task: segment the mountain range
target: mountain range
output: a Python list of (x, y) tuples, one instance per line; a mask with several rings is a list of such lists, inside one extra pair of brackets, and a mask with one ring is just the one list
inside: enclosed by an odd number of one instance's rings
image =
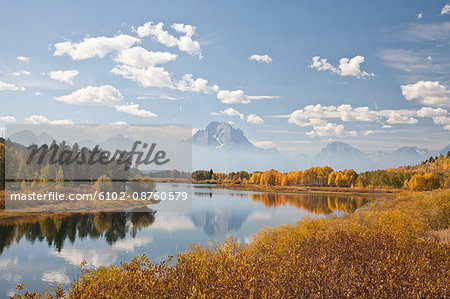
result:
[[(430, 151), (416, 147), (404, 146), (392, 152), (381, 151), (371, 152), (364, 152), (346, 143), (340, 142), (330, 142), (315, 155), (311, 157), (304, 153), (299, 153), (292, 158), (288, 159), (281, 154), (275, 147), (267, 149), (260, 148), (251, 143), (241, 129), (237, 129), (228, 123), (218, 122), (212, 122), (203, 130), (198, 130), (192, 137), (192, 169), (212, 169), (218, 172), (227, 172), (243, 170), (250, 171), (276, 169), (280, 171), (302, 170), (314, 166), (329, 166), (336, 170), (352, 168), (359, 172), (363, 171), (398, 167), (417, 164), (431, 156), (446, 155), (450, 150), (450, 144), (439, 151)], [(50, 143), (54, 140), (51, 136), (45, 133), (37, 135), (30, 131), (25, 130), (10, 136), (11, 141), (24, 145)], [(105, 149), (130, 149), (133, 143), (132, 139), (120, 134), (101, 143), (100, 146)], [(92, 140), (85, 140), (80, 142), (79, 146), (87, 146), (92, 148), (95, 144)], [(4, 139), (0, 137), (0, 143), (5, 143)]]
[(226, 172), (244, 170), (249, 171), (273, 169), (288, 170), (295, 166), (282, 156), (276, 148), (266, 149), (259, 148), (252, 144), (245, 136), (242, 130), (233, 128), (230, 124), (222, 122), (212, 122), (203, 130), (199, 130), (193, 135), (192, 139), (193, 169), (214, 169), (215, 171)]
[(336, 170), (352, 168), (357, 171), (375, 170), (417, 164), (431, 156), (446, 155), (450, 148), (450, 144), (439, 151), (434, 152), (414, 147), (402, 147), (392, 152), (379, 151), (371, 153), (364, 152), (346, 143), (340, 142), (330, 142), (318, 153), (312, 157), (300, 152), (290, 161), (281, 155), (276, 148), (266, 149), (259, 148), (252, 144), (245, 136), (242, 130), (233, 128), (229, 123), (212, 122), (203, 130), (198, 130), (192, 138), (193, 152), (193, 169), (212, 169), (225, 172), (243, 170), (249, 171), (275, 169), (281, 171), (300, 170), (315, 166), (329, 166)]

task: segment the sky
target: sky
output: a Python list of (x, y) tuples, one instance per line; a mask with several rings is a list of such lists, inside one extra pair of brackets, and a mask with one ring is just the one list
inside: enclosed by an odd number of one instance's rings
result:
[(204, 128), (212, 121), (228, 122), (241, 129), (254, 144), (261, 147), (274, 147), (289, 156), (301, 153), (314, 154), (330, 141), (343, 141), (364, 151), (391, 150), (410, 145), (437, 151), (450, 143), (450, 1), (196, 1), (11, 1), (3, 3), (0, 12), (0, 134), (4, 135), (4, 125), (10, 123), (91, 124), (125, 122), (129, 124), (191, 124), (194, 130)]

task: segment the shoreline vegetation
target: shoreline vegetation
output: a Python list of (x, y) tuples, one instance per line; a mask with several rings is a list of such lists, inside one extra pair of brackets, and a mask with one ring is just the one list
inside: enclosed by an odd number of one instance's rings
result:
[(105, 267), (91, 268), (82, 262), (80, 274), (66, 291), (60, 285), (54, 290), (47, 290), (42, 293), (23, 291), (24, 286), (20, 285), (14, 298), (74, 298), (87, 297), (98, 298), (113, 297), (192, 298), (221, 297), (266, 298), (329, 298), (344, 297), (385, 298), (447, 298), (450, 294), (450, 230), (450, 189), (427, 192), (405, 192), (392, 199), (377, 199), (353, 214), (322, 219), (305, 218), (293, 224), (261, 229), (248, 244), (239, 243), (231, 237), (224, 241), (203, 246), (194, 244), (183, 252), (160, 263), (152, 263), (145, 254), (120, 264)]

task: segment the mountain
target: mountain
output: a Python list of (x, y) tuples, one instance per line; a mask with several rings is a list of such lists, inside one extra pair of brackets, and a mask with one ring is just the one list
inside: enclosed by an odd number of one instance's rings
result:
[[(413, 165), (417, 164), (422, 161), (423, 161), (426, 156), (430, 156), (430, 153), (427, 151), (418, 149), (417, 147), (410, 147), (406, 146), (400, 148), (394, 152), (390, 155), (388, 160), (389, 164), (387, 167), (395, 167), (409, 165)], [(401, 165), (397, 165), (395, 164), (401, 163)]]
[(0, 138), (0, 143), (4, 144), (5, 143), (5, 139), (1, 137)]
[(211, 122), (206, 128), (205, 130), (198, 130), (192, 138), (192, 143), (199, 146), (204, 147), (210, 147), (228, 149), (238, 149), (253, 150), (256, 148), (244, 135), (243, 131), (240, 129), (234, 129), (231, 125), (227, 123)]
[(440, 149), (439, 154), (442, 154), (446, 156), (450, 150), (450, 144), (449, 144), (441, 150)]
[(361, 170), (371, 169), (375, 167), (375, 163), (369, 156), (369, 155), (353, 147), (348, 144), (341, 142), (331, 142), (326, 145), (314, 158), (314, 162), (315, 166), (329, 166), (336, 170), (339, 170), (351, 168), (357, 171), (363, 171)]
[(229, 123), (212, 122), (207, 125), (206, 129), (197, 131), (192, 138), (193, 169), (213, 169), (216, 171), (227, 172), (243, 170), (250, 171), (273, 169), (277, 169), (281, 171), (293, 170), (295, 168), (282, 156), (281, 156), (276, 148), (265, 149), (257, 147), (251, 143), (240, 129), (233, 128)]
[(8, 138), (12, 141), (21, 144), (25, 146), (28, 146), (32, 144), (35, 144), (39, 146), (43, 144), (51, 145), (52, 141), (53, 141), (53, 137), (48, 134), (44, 132), (39, 135), (37, 135), (33, 132), (29, 130), (24, 130), (13, 134)]

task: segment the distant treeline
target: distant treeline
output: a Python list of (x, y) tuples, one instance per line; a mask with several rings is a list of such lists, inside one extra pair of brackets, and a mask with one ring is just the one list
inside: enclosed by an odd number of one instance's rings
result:
[[(403, 168), (362, 172), (358, 174), (353, 169), (349, 169), (341, 171), (336, 171), (327, 166), (323, 167), (314, 167), (301, 171), (281, 172), (272, 169), (264, 172), (258, 171), (251, 173), (245, 171), (231, 172), (227, 174), (210, 170), (203, 170), (195, 171), (192, 176), (194, 180), (215, 183), (252, 184), (266, 186), (298, 186), (341, 187), (378, 188), (402, 188), (419, 191), (430, 190), (450, 187), (450, 157), (446, 157), (442, 155), (420, 164), (423, 168), (412, 169), (409, 171)], [(428, 171), (426, 170), (439, 169), (439, 171)]]

